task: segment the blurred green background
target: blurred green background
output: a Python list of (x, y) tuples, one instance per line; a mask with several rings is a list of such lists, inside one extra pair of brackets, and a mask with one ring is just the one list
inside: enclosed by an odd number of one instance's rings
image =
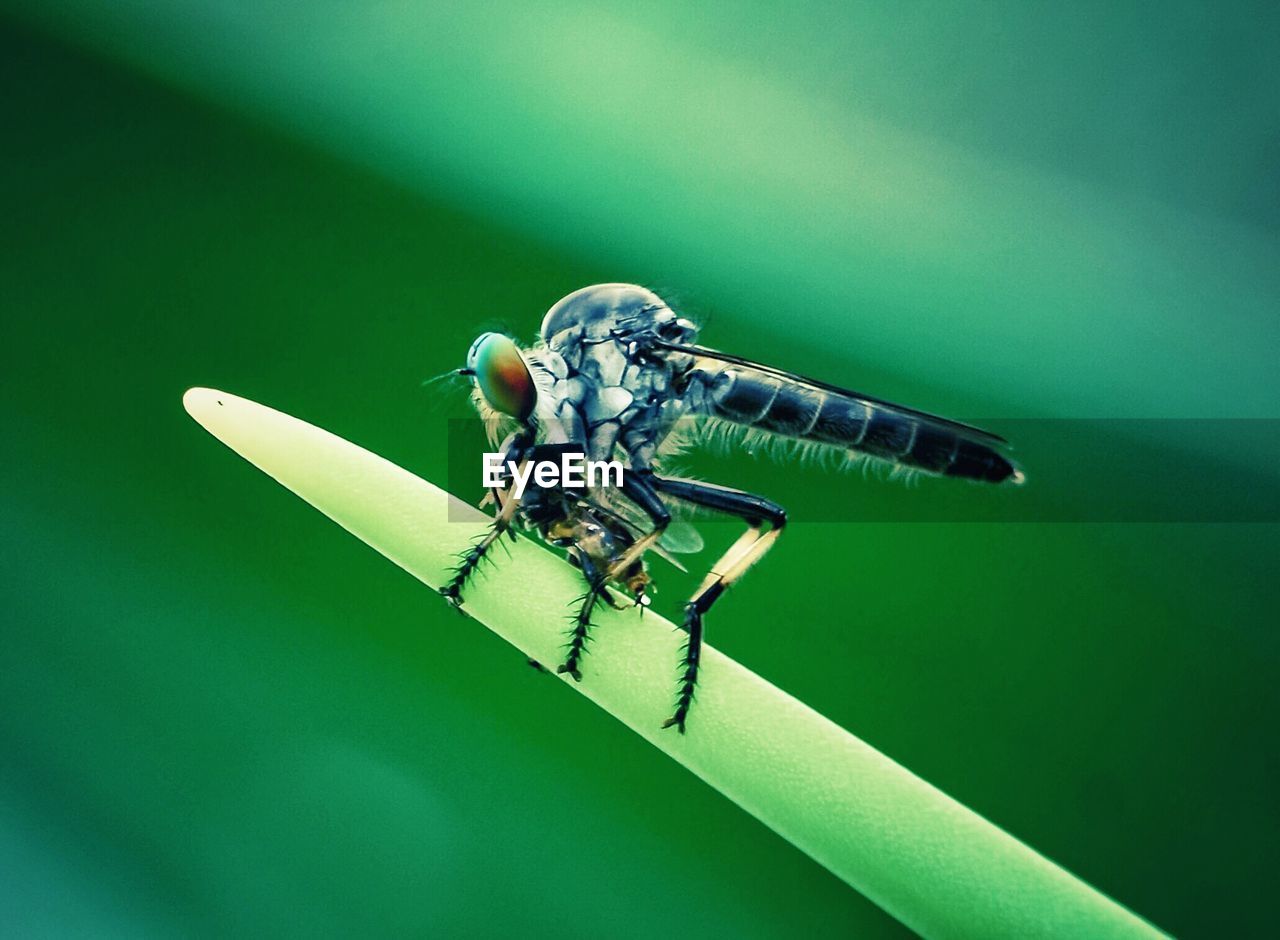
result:
[[(773, 5), (478, 7), (59, 1), (2, 5), (3, 400), (4, 623), (0, 650), (0, 918), (5, 934), (431, 933), (460, 936), (903, 936), (905, 929), (780, 839), (362, 546), (227, 452), (181, 412), (186, 386), (216, 385), (318, 423), (435, 480), (447, 474), (446, 425), (467, 403), (419, 381), (459, 364), (474, 334), (499, 322), (528, 339), (552, 301), (587, 282), (625, 279), (655, 286), (707, 321), (706, 342), (944, 413), (989, 418), (1153, 418), (1089, 440), (1043, 433), (1020, 452), (1032, 484), (993, 495), (927, 480), (914, 489), (767, 461), (704, 458), (700, 472), (794, 503), (867, 506), (1024, 498), (1088, 508), (1103, 485), (1114, 502), (1138, 505), (1169, 464), (1193, 460), (1210, 484), (1276, 490), (1275, 439), (1231, 447), (1187, 433), (1181, 419), (1280, 418), (1280, 122), (1275, 5), (830, 4), (783, 13)], [(1272, 925), (1277, 846), (1276, 524), (821, 523), (811, 512), (714, 614), (712, 642), (1165, 929), (1186, 936), (1262, 935)], [(670, 612), (696, 578), (659, 567), (659, 606)], [(706, 525), (713, 545), (733, 539), (732, 527)]]

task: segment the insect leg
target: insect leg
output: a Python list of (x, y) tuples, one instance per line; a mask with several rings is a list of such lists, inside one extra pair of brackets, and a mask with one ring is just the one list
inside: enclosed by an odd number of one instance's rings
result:
[(644, 511), (653, 522), (654, 528), (634, 542), (610, 567), (605, 576), (605, 581), (616, 581), (659, 540), (671, 521), (671, 514), (658, 495), (655, 484), (657, 479), (650, 470), (626, 472), (623, 478), (622, 493)]
[[(684, 629), (690, 634), (685, 644), (680, 687), (673, 716), (662, 727), (674, 726), (684, 734), (686, 718), (692, 703), (698, 675), (703, 634), (703, 617), (718, 598), (768, 551), (785, 526), (786, 514), (782, 507), (762, 497), (721, 486), (686, 480), (655, 477), (653, 481), (658, 491), (694, 504), (741, 518), (747, 523), (748, 529), (713, 566), (685, 608)], [(765, 521), (771, 526), (767, 532), (761, 532)]]
[[(462, 590), (501, 535), (510, 529), (511, 523), (519, 506), (519, 501), (510, 489), (495, 488), (490, 491), (494, 497), (495, 504), (499, 509), (488, 533), (461, 556), (460, 563), (454, 570), (454, 577), (439, 590), (455, 608), (462, 605)], [(503, 460), (504, 468), (511, 461), (523, 464), (523, 457), (532, 443), (532, 432), (526, 431), (515, 435), (505, 449)]]
[(461, 591), (482, 562), (488, 555), (491, 548), (509, 528), (519, 502), (512, 494), (502, 505), (502, 510), (492, 523), (488, 532), (460, 557), (460, 562), (454, 570), (454, 575), (447, 585), (440, 588), (440, 593), (446, 597), (453, 606), (460, 607), (462, 603)]
[[(616, 610), (625, 610), (632, 606), (619, 603), (615, 597), (602, 582), (601, 586), (598, 591), (600, 597), (612, 607)], [(566, 560), (574, 567), (582, 570), (584, 566), (579, 552), (571, 549), (567, 555)]]
[(585, 652), (591, 626), (591, 616), (598, 600), (605, 592), (604, 579), (586, 553), (578, 553), (577, 560), (587, 582), (588, 590), (577, 602), (579, 606), (575, 615), (570, 618), (572, 628), (565, 662), (557, 668), (557, 672), (562, 674), (567, 673), (576, 681), (582, 681), (579, 666), (581, 658)]

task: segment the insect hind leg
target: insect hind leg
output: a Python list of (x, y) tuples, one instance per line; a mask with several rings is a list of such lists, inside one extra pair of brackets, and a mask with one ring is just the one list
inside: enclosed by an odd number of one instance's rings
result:
[[(660, 492), (706, 508), (739, 517), (747, 523), (748, 529), (713, 566), (699, 588), (686, 605), (683, 627), (688, 634), (682, 653), (680, 683), (674, 714), (663, 724), (663, 728), (674, 727), (682, 734), (693, 701), (698, 678), (703, 637), (703, 618), (718, 598), (771, 548), (786, 524), (786, 513), (782, 507), (763, 497), (730, 488), (688, 480), (653, 477), (654, 486)], [(762, 531), (766, 521), (769, 525), (768, 531)]]

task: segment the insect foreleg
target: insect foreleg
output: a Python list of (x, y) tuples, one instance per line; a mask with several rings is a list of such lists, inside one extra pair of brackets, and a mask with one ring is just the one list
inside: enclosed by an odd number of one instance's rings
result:
[[(509, 530), (520, 502), (512, 489), (498, 489), (491, 490), (499, 510), (486, 535), (460, 556), (460, 562), (454, 570), (453, 577), (439, 590), (453, 606), (460, 607), (462, 603), (462, 590), (503, 533)], [(504, 454), (503, 466), (508, 466), (508, 461), (517, 462), (523, 467), (523, 461), (532, 439), (531, 432), (523, 432), (513, 437)]]
[(510, 527), (512, 519), (520, 502), (512, 495), (505, 501), (501, 512), (494, 520), (486, 534), (462, 555), (451, 580), (439, 590), (455, 607), (460, 607), (462, 603), (461, 593), (467, 582), (487, 556), (493, 546)]
[[(658, 491), (700, 506), (742, 518), (749, 528), (713, 566), (701, 585), (686, 605), (684, 627), (689, 635), (684, 648), (680, 687), (673, 716), (662, 727), (675, 726), (682, 734), (693, 698), (698, 676), (703, 633), (703, 617), (720, 595), (762, 557), (776, 540), (786, 523), (786, 514), (782, 507), (762, 497), (721, 486), (685, 480), (654, 477), (652, 482)], [(764, 522), (769, 523), (769, 530), (762, 532)]]

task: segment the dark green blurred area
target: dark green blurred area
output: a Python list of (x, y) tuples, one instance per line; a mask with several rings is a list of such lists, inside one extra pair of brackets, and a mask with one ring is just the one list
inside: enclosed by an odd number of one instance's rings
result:
[[(432, 479), (444, 479), (446, 424), (466, 402), (418, 382), (458, 364), (472, 337), (497, 321), (528, 338), (548, 305), (573, 288), (603, 280), (632, 280), (675, 289), (717, 345), (955, 415), (1275, 417), (1279, 129), (1273, 67), (1261, 53), (1275, 10), (1132, 8), (1059, 19), (1047, 7), (814, 11), (775, 29), (750, 18), (669, 12), (633, 32), (582, 16), (583, 33), (673, 51), (664, 69), (698, 74), (678, 50), (708, 50), (705, 84), (652, 90), (667, 110), (636, 116), (645, 141), (667, 135), (676, 154), (575, 133), (610, 125), (606, 103), (645, 102), (640, 78), (604, 71), (597, 99), (537, 99), (482, 60), (464, 69), (477, 35), (518, 65), (523, 23), (378, 7), (413, 34), (434, 66), (397, 84), (393, 67), (370, 85), (355, 80), (395, 61), (347, 21), (295, 33), (288, 14), (263, 15), (254, 35), (314, 49), (327, 28), (347, 38), (334, 70), (281, 85), (294, 60), (205, 58), (231, 31), (173, 28), (197, 4), (160, 17), (154, 34), (131, 3), (110, 24), (50, 13), (42, 27), (3, 26), (4, 653), (0, 654), (0, 918), (6, 934), (435, 933), (450, 936), (903, 936), (905, 928), (206, 436), (180, 409), (188, 385), (214, 385), (315, 422)], [(1275, 525), (855, 524), (801, 520), (776, 552), (715, 610), (713, 643), (1130, 907), (1178, 936), (1263, 935), (1278, 863)], [(928, 480), (909, 493), (857, 476), (763, 461), (703, 458), (704, 473), (774, 497), (819, 503), (955, 499)], [(792, 102), (815, 101), (832, 123), (887, 127), (851, 166), (785, 138)], [(1199, 454), (1207, 473), (1276, 486), (1254, 451)], [(1111, 498), (1141, 502), (1150, 461), (1119, 459)], [(658, 605), (670, 613), (697, 578), (658, 567)], [(1089, 463), (1087, 447), (1041, 442), (1034, 460), (1055, 468)], [(1064, 499), (1087, 505), (1097, 474), (1047, 474)], [(405, 93), (347, 100), (319, 91), (346, 67), (352, 87)], [(814, 206), (865, 206), (858, 235)], [(897, 200), (895, 185), (951, 178), (956, 187)], [(933, 169), (898, 176), (897, 156), (918, 156)], [(726, 112), (761, 117), (723, 137)], [(485, 151), (499, 129), (524, 149)], [(1197, 441), (1156, 442), (1166, 452), (1197, 451)]]

